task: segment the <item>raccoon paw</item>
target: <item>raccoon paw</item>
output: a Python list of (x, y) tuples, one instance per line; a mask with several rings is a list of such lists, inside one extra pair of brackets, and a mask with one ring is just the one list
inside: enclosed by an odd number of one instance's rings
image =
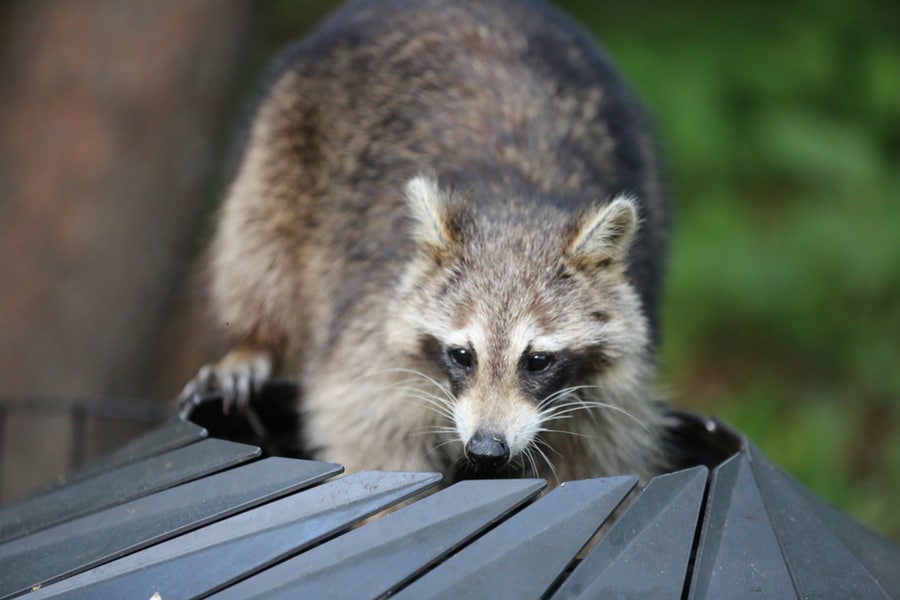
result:
[(203, 366), (196, 377), (188, 382), (178, 397), (177, 402), (179, 414), (184, 418), (190, 415), (194, 406), (200, 403), (205, 395), (216, 393), (222, 396), (222, 411), (227, 414), (236, 409), (240, 412), (246, 411), (252, 399), (260, 395), (263, 387), (272, 375), (273, 361), (268, 353), (255, 351), (234, 350), (217, 364)]

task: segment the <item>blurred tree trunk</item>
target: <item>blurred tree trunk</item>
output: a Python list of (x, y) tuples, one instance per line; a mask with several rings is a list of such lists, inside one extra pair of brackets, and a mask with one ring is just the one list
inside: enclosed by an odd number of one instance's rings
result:
[[(202, 321), (192, 311), (185, 283), (202, 241), (198, 233), (213, 202), (229, 119), (236, 106), (236, 89), (251, 27), (251, 4), (240, 0), (31, 0), (0, 5), (0, 292), (0, 397), (173, 395), (185, 374), (210, 358)], [(63, 445), (64, 434), (41, 429), (40, 436), (25, 435), (7, 419), (5, 433), (20, 432), (3, 444), (23, 457)], [(171, 358), (174, 351), (189, 356), (180, 361)]]
[(164, 0), (152, 2), (111, 0), (21, 1), (8, 6), (0, 70), (0, 364), (0, 394), (56, 395), (145, 394), (152, 385), (170, 306), (177, 300), (189, 260), (197, 248), (197, 227), (210, 202), (214, 169), (221, 161), (222, 125), (235, 103), (235, 84), (248, 32), (249, 15), (245, 2), (206, 0)]

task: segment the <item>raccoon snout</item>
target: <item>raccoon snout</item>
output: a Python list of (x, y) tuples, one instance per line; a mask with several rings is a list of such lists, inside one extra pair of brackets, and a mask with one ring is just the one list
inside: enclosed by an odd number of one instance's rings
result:
[(482, 430), (478, 430), (465, 445), (465, 455), (469, 461), (478, 468), (495, 469), (501, 467), (508, 462), (510, 455), (509, 447), (505, 438), (502, 434)]

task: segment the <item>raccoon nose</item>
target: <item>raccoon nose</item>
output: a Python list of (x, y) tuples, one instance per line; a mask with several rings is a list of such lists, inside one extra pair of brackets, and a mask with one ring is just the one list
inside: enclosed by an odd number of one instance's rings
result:
[(509, 459), (509, 448), (504, 436), (493, 432), (478, 430), (465, 445), (465, 454), (468, 459), (477, 466), (493, 469), (504, 465)]

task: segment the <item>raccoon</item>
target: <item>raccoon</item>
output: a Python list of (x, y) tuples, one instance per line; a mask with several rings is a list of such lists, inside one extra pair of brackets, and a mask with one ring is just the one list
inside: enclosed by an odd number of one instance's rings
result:
[(666, 210), (651, 128), (634, 95), (590, 36), (561, 12), (536, 0), (355, 0), (334, 12), (315, 32), (285, 52), (252, 121), (210, 251), (211, 296), (215, 317), (231, 339), (231, 351), (217, 364), (204, 367), (182, 394), (182, 400), (205, 389), (220, 388), (229, 403), (244, 404), (271, 376), (288, 373), (299, 378), (304, 439), (318, 458), (358, 469), (439, 471), (450, 481), (462, 477), (541, 476), (550, 482), (623, 473), (649, 477), (667, 468), (662, 443), (666, 412), (653, 386), (658, 304), (665, 253)]

